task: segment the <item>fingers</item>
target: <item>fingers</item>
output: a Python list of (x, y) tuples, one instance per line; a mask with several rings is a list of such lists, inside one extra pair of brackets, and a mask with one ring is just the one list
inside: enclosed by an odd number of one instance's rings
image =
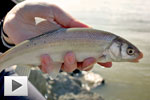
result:
[(88, 71), (92, 69), (94, 64), (96, 63), (96, 59), (95, 59), (91, 57), (89, 58), (88, 58), (83, 61), (83, 63), (79, 63), (78, 65), (78, 69)]
[[(77, 63), (76, 60), (75, 54), (72, 52), (68, 52), (64, 57), (64, 64), (62, 66), (62, 70), (66, 72), (71, 72), (75, 70), (76, 69), (87, 71), (91, 70), (92, 69), (94, 64), (96, 63), (96, 59), (95, 59), (91, 57), (86, 59), (81, 63), (82, 62)], [(43, 72), (48, 73), (50, 73), (53, 69), (54, 67), (52, 59), (51, 60), (50, 56), (46, 55), (42, 55), (41, 58), (41, 64), (40, 68)], [(109, 62), (105, 63), (97, 63), (100, 65), (108, 68), (112, 66), (112, 62)]]
[(76, 69), (87, 71), (91, 70), (92, 69), (94, 64), (96, 63), (96, 59), (92, 58), (93, 57), (85, 59), (83, 62), (84, 63), (77, 63), (75, 57), (74, 53), (73, 52), (69, 52), (65, 55), (64, 59), (64, 63), (62, 67), (62, 70), (66, 72), (71, 72), (75, 70)]
[(113, 67), (112, 66), (112, 62), (107, 62), (105, 63), (98, 63), (98, 64), (107, 68)]
[[(62, 66), (62, 70), (66, 72), (71, 72), (78, 68), (79, 69), (82, 70), (88, 71), (92, 69), (94, 64), (96, 63), (96, 60), (93, 58), (88, 58), (83, 61), (83, 63), (79, 63), (77, 64), (75, 56), (76, 55), (72, 52), (68, 52), (64, 57), (64, 64)], [(52, 59), (49, 57), (51, 56), (49, 56), (45, 54), (46, 55), (42, 55), (41, 58), (41, 64), (40, 69), (45, 73), (50, 73), (53, 69), (54, 67)], [(76, 66), (78, 65), (78, 67)]]
[(62, 70), (66, 72), (70, 72), (74, 71), (77, 67), (77, 64), (76, 59), (74, 53), (70, 52), (68, 52), (64, 57), (64, 63), (62, 67)]
[(49, 57), (51, 56), (49, 56), (45, 54), (46, 55), (42, 55), (40, 59), (41, 60), (41, 64), (40, 69), (45, 73), (50, 73), (53, 69), (54, 68), (52, 59)]

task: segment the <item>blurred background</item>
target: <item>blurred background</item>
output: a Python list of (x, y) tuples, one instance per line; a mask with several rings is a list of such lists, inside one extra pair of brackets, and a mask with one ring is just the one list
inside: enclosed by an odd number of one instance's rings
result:
[(150, 52), (149, 54), (150, 48), (150, 0), (49, 0), (53, 3), (56, 4), (72, 15), (72, 16), (81, 21), (94, 28), (102, 30), (109, 31), (122, 37), (128, 40), (132, 43), (136, 45), (143, 53), (144, 54), (144, 58), (139, 62), (141, 63), (113, 63), (113, 67), (111, 68), (103, 68), (96, 65), (92, 71), (93, 71), (100, 74), (106, 80), (106, 84), (98, 88), (91, 90), (93, 91), (100, 94), (105, 100), (150, 100)]

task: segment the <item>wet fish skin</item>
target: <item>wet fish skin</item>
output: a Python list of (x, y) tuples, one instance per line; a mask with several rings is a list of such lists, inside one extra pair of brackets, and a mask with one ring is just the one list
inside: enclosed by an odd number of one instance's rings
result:
[[(48, 32), (39, 36), (26, 40), (7, 51), (3, 54), (0, 57), (0, 70), (2, 70), (12, 65), (19, 64), (27, 65), (28, 64), (35, 65), (39, 65), (40, 63), (40, 55), (45, 54), (49, 54), (53, 60), (55, 62), (59, 63), (63, 63), (63, 59), (65, 54), (69, 51), (71, 51), (75, 53), (77, 61), (80, 62), (84, 60), (85, 58), (92, 57), (96, 58), (98, 62), (117, 61), (129, 61), (134, 60), (138, 58), (139, 59), (137, 60), (142, 59), (137, 57), (141, 56), (141, 52), (133, 45), (129, 42), (118, 36), (114, 34), (107, 32), (94, 29), (86, 28), (69, 28), (67, 29), (63, 28), (52, 32)], [(118, 53), (121, 53), (120, 48), (122, 48), (122, 50), (126, 49), (129, 45), (134, 48), (136, 52), (136, 56), (132, 57), (128, 56), (130, 58), (126, 58), (122, 59)], [(122, 42), (122, 45), (120, 45), (120, 42)], [(120, 47), (124, 45), (124, 48)], [(126, 51), (122, 52), (125, 54)], [(116, 52), (117, 54), (114, 53)]]

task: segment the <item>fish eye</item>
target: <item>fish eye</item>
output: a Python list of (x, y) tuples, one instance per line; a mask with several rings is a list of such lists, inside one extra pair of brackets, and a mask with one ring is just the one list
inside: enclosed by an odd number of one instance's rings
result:
[(127, 53), (128, 55), (132, 55), (136, 52), (135, 51), (132, 47), (128, 47), (127, 49)]

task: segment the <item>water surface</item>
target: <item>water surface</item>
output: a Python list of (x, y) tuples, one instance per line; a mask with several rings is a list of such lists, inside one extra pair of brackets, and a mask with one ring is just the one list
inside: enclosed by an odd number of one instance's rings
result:
[(102, 95), (105, 99), (106, 100), (150, 100), (150, 52), (150, 0), (52, 0), (52, 2), (53, 2), (60, 6), (66, 11), (79, 20), (95, 28), (112, 32), (125, 38), (130, 41), (134, 44), (144, 53), (144, 57), (141, 61), (140, 63), (113, 63), (113, 67), (108, 69), (104, 68), (100, 68), (97, 64), (93, 70), (93, 71), (98, 73), (104, 77), (107, 83), (103, 86), (93, 90), (94, 91)]

